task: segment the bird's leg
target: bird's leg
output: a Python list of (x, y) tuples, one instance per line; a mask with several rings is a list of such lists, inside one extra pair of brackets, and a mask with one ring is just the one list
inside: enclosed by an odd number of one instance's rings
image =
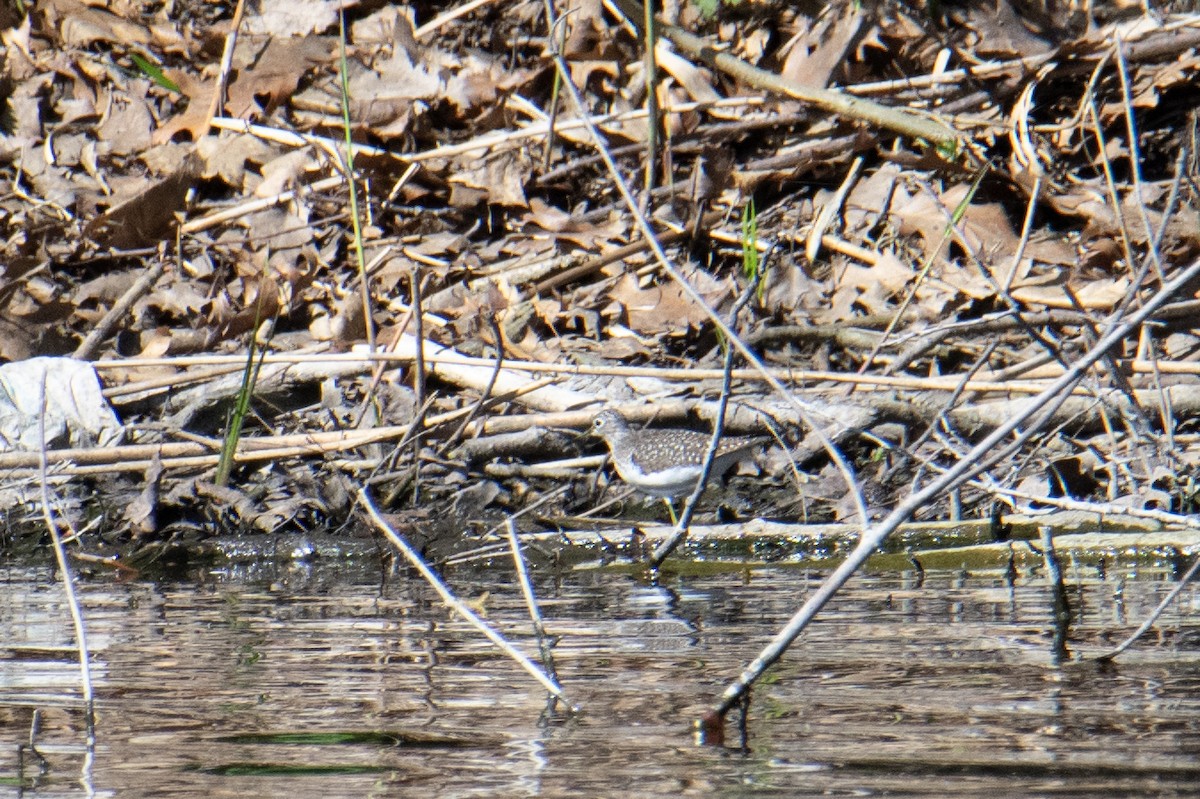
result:
[(663, 501), (668, 510), (671, 521), (673, 527), (678, 525), (678, 518), (674, 509), (673, 504), (669, 498), (663, 497)]

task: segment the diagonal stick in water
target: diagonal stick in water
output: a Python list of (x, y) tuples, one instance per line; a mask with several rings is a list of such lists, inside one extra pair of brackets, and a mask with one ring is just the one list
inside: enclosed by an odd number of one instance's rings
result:
[(511, 644), (455, 596), (418, 554), (379, 514), (366, 490), (360, 488), (358, 495), (373, 523), (435, 590), (449, 607), (482, 633), (494, 644), (515, 661), (572, 712), (577, 712), (578, 708), (570, 702), (562, 688), (536, 664)]
[[(716, 707), (705, 715), (701, 722), (704, 732), (715, 737), (726, 713), (745, 695), (751, 685), (763, 672), (780, 658), (821, 609), (893, 531), (910, 518), (914, 512), (941, 493), (978, 474), (987, 465), (982, 463), (990, 451), (1061, 393), (1069, 388), (1113, 347), (1149, 318), (1172, 297), (1200, 275), (1199, 259), (1147, 300), (1144, 306), (1124, 321), (1113, 325), (1107, 333), (1057, 380), (1029, 401), (1025, 408), (984, 438), (955, 464), (924, 488), (906, 498), (882, 521), (865, 529), (859, 543), (847, 558), (808, 599), (783, 628), (725, 691)], [(1049, 418), (1043, 414), (1043, 423)]]

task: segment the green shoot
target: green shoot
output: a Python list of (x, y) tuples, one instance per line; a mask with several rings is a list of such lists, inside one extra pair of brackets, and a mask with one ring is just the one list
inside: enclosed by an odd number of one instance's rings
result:
[(254, 327), (250, 332), (247, 356), (241, 386), (236, 397), (235, 405), (228, 421), (217, 468), (214, 478), (214, 483), (219, 486), (226, 486), (231, 473), (238, 444), (245, 421), (249, 413), (251, 399), (261, 366), (268, 349), (265, 342), (261, 346), (256, 359), (256, 349), (261, 322), (261, 313), (263, 292), (260, 287), (256, 309)]
[(354, 165), (354, 150), (350, 112), (350, 96), (346, 50), (346, 33), (344, 9), (339, 8), (339, 61), (341, 104), (345, 142), (345, 165), (350, 207), (350, 215), (354, 238), (354, 251), (359, 278), (368, 347), (370, 352), (375, 352), (374, 326), (372, 320), (369, 278), (366, 267)]
[(135, 66), (153, 82), (163, 88), (171, 92), (178, 94), (182, 93), (180, 88), (176, 83), (166, 76), (162, 69), (137, 53), (131, 52), (129, 55)]
[(760, 279), (765, 276), (760, 274), (761, 264), (758, 246), (758, 232), (756, 207), (752, 197), (743, 209), (741, 223), (741, 230), (742, 260), (743, 274), (747, 281), (753, 281), (758, 280), (758, 298), (761, 302), (764, 282)]

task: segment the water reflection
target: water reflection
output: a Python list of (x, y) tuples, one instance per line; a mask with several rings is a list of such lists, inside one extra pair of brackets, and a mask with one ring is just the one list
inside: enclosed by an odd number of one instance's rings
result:
[[(1191, 789), (1200, 774), (1200, 664), (1194, 620), (1200, 597), (1189, 587), (1152, 636), (1108, 668), (1075, 662), (1054, 668), (1052, 606), (1043, 577), (933, 573), (856, 578), (756, 691), (750, 708), (748, 753), (694, 747), (690, 724), (789, 616), (822, 575), (783, 568), (672, 578), (651, 586), (626, 575), (591, 572), (543, 577), (538, 587), (563, 684), (584, 715), (540, 725), (546, 697), (520, 670), (442, 608), (429, 588), (414, 580), (328, 566), (205, 575), (199, 583), (154, 585), (93, 579), (80, 586), (93, 647), (99, 745), (92, 780), (97, 792), (127, 796), (220, 795), (558, 796), (818, 795), (855, 792), (967, 797), (1008, 793), (1095, 796)], [(0, 774), (13, 775), (34, 709), (42, 711), (40, 747), (52, 766), (38, 788), (78, 794), (82, 733), (70, 622), (49, 569), (0, 567)], [(1111, 570), (1103, 577), (1068, 573), (1072, 653), (1097, 652), (1115, 643), (1172, 587), (1163, 574), (1120, 575)], [(481, 598), (489, 620), (534, 653), (525, 610), (508, 574), (494, 569), (448, 576), (460, 596)]]

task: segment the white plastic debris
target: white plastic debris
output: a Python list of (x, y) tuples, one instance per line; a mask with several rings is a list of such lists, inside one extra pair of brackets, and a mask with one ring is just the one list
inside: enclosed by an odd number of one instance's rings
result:
[[(39, 357), (0, 366), (0, 451), (36, 451), (43, 446), (47, 448), (109, 446), (119, 441), (123, 431), (118, 417), (101, 392), (101, 385), (94, 369), (89, 363), (65, 357)], [(40, 420), (44, 413), (44, 429)]]

